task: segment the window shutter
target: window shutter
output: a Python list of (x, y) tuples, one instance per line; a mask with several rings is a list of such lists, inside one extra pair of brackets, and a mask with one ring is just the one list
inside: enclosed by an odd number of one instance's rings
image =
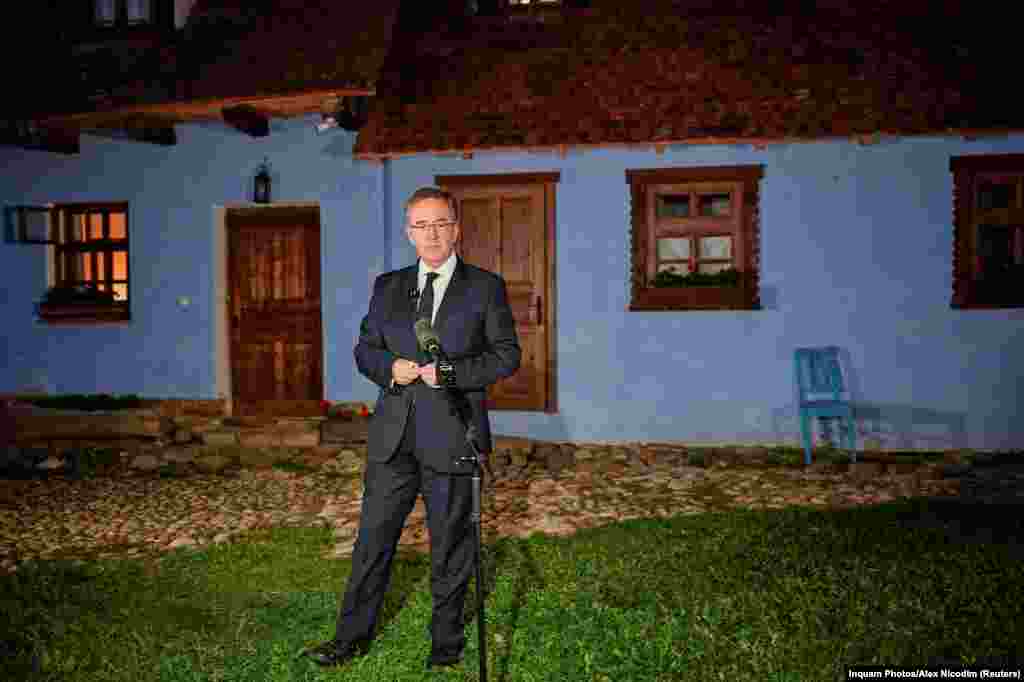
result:
[(58, 244), (57, 222), (55, 213), (56, 209), (49, 206), (38, 206), (20, 205), (5, 207), (5, 240), (10, 243), (43, 244)]

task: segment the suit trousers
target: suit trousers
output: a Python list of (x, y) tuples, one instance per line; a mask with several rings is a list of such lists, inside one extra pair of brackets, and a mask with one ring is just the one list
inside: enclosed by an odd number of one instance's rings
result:
[(426, 509), (431, 551), (431, 587), (433, 606), (430, 633), (433, 652), (461, 652), (465, 644), (463, 610), (469, 580), (473, 572), (473, 535), (471, 531), (472, 481), (470, 476), (441, 473), (423, 465), (417, 454), (413, 403), (406, 424), (405, 433), (394, 455), (386, 462), (368, 462), (364, 478), (364, 492), (358, 533), (352, 556), (352, 567), (337, 621), (335, 638), (342, 642), (373, 639), (381, 605), (390, 581), (392, 563), (404, 525), (418, 495), (422, 494)]

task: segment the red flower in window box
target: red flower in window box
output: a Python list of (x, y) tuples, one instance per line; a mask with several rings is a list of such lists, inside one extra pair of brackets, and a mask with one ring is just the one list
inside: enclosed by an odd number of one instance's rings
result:
[(362, 404), (360, 410), (360, 416), (366, 419), (369, 415), (369, 411), (366, 405)]

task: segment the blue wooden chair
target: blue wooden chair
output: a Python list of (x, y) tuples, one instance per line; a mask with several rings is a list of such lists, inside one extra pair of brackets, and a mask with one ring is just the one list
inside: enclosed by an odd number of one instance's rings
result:
[(855, 443), (856, 439), (853, 410), (849, 400), (843, 397), (845, 388), (836, 345), (818, 348), (796, 348), (794, 356), (794, 364), (802, 438), (805, 455), (805, 465), (810, 465), (812, 443), (811, 418), (840, 418), (845, 422), (846, 439), (852, 462), (856, 461)]

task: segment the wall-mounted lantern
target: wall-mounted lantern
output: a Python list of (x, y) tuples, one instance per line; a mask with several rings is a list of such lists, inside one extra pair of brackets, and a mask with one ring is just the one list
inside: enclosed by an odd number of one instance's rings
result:
[(256, 203), (270, 203), (271, 199), (271, 195), (272, 183), (267, 160), (265, 158), (254, 178), (253, 193), (253, 201)]

